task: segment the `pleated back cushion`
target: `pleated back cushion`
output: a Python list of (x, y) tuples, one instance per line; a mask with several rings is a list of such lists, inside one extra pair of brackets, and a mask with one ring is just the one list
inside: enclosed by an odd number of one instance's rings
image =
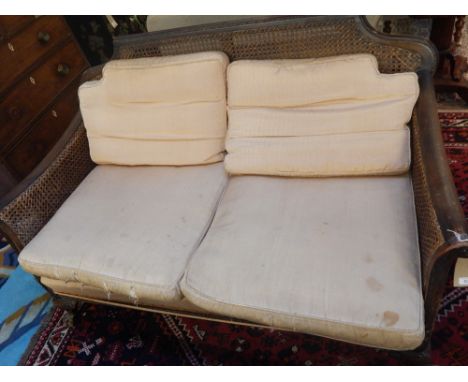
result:
[(102, 80), (84, 83), (79, 90), (80, 107), (89, 140), (91, 157), (93, 161), (99, 164), (139, 165), (192, 165), (216, 162), (223, 159), (227, 119), (226, 112), (226, 68), (229, 60), (223, 52), (205, 52), (185, 55), (112, 61), (104, 66)]
[(228, 113), (229, 121), (225, 165), (228, 172), (234, 174), (256, 174), (306, 177), (398, 174), (408, 171), (410, 163), (410, 137), (407, 125), (419, 93), (416, 73), (379, 74), (376, 57), (367, 54), (341, 56), (317, 59), (237, 61), (228, 66)]

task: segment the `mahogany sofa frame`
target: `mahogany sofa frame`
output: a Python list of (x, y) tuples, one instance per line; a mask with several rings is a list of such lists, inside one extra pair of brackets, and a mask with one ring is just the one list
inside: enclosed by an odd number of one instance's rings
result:
[[(445, 154), (438, 117), (432, 77), (437, 63), (437, 52), (430, 43), (418, 38), (383, 35), (372, 29), (364, 17), (342, 16), (275, 16), (217, 23), (115, 38), (113, 60), (179, 54), (203, 51), (224, 51), (231, 60), (321, 57), (360, 53), (372, 53), (378, 58), (380, 72), (387, 73), (414, 71), (419, 75), (420, 92), (411, 123), (412, 157), (411, 169), (418, 224), (426, 330), (423, 344), (412, 352), (396, 352), (410, 356), (410, 363), (428, 362), (431, 334), (443, 292), (456, 259), (468, 257), (468, 230)], [(90, 159), (87, 138), (79, 112), (54, 148), (33, 172), (0, 201), (0, 233), (6, 237), (18, 253), (35, 236), (95, 165)], [(212, 315), (178, 311), (146, 306), (135, 306), (76, 295), (58, 295), (51, 291), (57, 301), (88, 301), (125, 307), (247, 325), (262, 326), (250, 322)], [(102, 66), (90, 68), (83, 74), (82, 82), (100, 77)]]

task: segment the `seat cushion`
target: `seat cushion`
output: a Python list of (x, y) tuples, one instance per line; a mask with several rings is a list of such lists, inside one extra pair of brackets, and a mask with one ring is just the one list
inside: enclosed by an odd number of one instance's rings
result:
[(217, 203), (226, 181), (222, 163), (203, 166), (171, 167), (139, 167), (97, 166), (65, 202), (49, 222), (23, 250), (19, 258), (21, 265), (28, 271), (36, 275), (64, 281), (76, 281), (114, 293), (129, 296), (137, 304), (140, 300), (169, 301), (182, 299), (178, 284), (191, 254), (198, 246), (213, 216)]
[[(64, 281), (41, 277), (41, 283), (56, 293), (69, 295), (92, 300), (101, 300), (108, 301), (111, 303), (134, 304), (134, 299), (127, 294), (119, 294), (110, 292), (100, 288), (74, 281)], [(179, 300), (163, 301), (157, 301), (157, 305), (155, 307), (155, 300), (142, 297), (138, 300), (139, 305), (148, 306), (155, 308), (174, 310), (193, 313), (207, 313), (206, 311), (194, 305), (184, 298)]]
[(408, 176), (311, 179), (288, 179), (275, 177), (241, 176), (231, 178), (221, 200), (211, 227), (201, 245), (192, 258), (181, 284), (181, 289), (189, 301), (207, 310), (289, 330), (304, 332), (363, 345), (400, 350), (416, 348), (424, 339), (423, 304), (421, 289), (419, 251), (411, 181)]
[(217, 162), (223, 159), (224, 145), (226, 130), (226, 70), (228, 59), (223, 52), (206, 52), (184, 55), (111, 61), (104, 66), (102, 80), (85, 82), (79, 89), (80, 107), (89, 140), (91, 159), (99, 164), (142, 165), (191, 165)]
[(398, 174), (407, 172), (410, 164), (410, 139), (407, 125), (419, 93), (416, 73), (379, 74), (376, 57), (369, 55), (348, 55), (316, 59), (278, 60), (242, 60), (231, 63), (228, 68), (228, 109), (229, 121), (225, 163), (227, 171), (233, 174), (248, 174), (315, 177)]

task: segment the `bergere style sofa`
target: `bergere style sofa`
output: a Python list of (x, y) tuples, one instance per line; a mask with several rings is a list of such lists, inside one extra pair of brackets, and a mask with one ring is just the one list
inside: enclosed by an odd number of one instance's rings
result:
[(224, 321), (298, 331), (362, 345), (399, 351), (425, 359), (428, 354), (431, 333), (441, 296), (455, 260), (467, 256), (468, 240), (467, 229), (444, 153), (431, 78), (436, 65), (436, 53), (428, 43), (417, 39), (379, 35), (360, 17), (262, 17), (245, 21), (221, 23), (118, 38), (115, 42), (114, 59), (103, 67), (92, 68), (85, 74), (79, 92), (81, 113), (76, 116), (61, 140), (39, 167), (1, 202), (0, 229), (20, 253), (20, 262), (61, 302), (81, 300)]

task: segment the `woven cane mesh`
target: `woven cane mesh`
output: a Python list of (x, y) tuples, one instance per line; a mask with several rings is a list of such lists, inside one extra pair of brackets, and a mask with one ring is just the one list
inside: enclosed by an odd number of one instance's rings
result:
[(420, 142), (420, 128), (417, 118), (416, 113), (413, 113), (412, 126), (412, 178), (418, 225), (420, 250), (421, 256), (421, 266), (424, 290), (426, 290), (432, 265), (431, 260), (437, 250), (445, 241), (440, 228), (429, 192), (423, 160)]
[(294, 23), (260, 26), (248, 29), (232, 30), (221, 30), (190, 34), (178, 37), (165, 37), (154, 41), (149, 40), (118, 46), (113, 58), (129, 59), (133, 58), (172, 55), (214, 50), (224, 51), (232, 61), (242, 59), (265, 59), (321, 57), (360, 53), (371, 53), (377, 57), (380, 71), (384, 73), (391, 73), (407, 71), (415, 71), (421, 66), (421, 57), (417, 53), (365, 39), (354, 18), (344, 18), (342, 19), (324, 19), (300, 20)]
[(37, 180), (15, 199), (0, 211), (0, 221), (5, 223), (17, 236), (23, 246), (27, 244), (49, 220), (65, 200), (81, 182), (94, 166), (90, 158), (87, 138), (83, 124), (81, 123), (63, 150), (55, 160)]

